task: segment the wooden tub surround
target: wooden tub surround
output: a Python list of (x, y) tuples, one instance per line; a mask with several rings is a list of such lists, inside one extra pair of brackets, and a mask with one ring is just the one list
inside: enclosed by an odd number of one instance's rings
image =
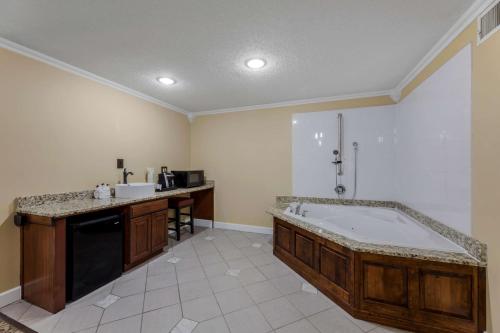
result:
[(360, 319), (417, 332), (456, 333), (483, 333), (486, 325), (485, 311), (486, 295), (485, 287), (486, 283), (485, 268), (480, 266), (450, 263), (355, 251), (306, 230), (298, 226), (275, 217), (274, 222), (274, 254), (354, 317)]

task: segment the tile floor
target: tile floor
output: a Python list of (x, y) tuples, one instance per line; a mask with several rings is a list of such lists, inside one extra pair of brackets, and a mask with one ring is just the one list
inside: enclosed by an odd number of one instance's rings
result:
[(181, 242), (170, 241), (168, 252), (131, 271), (109, 284), (73, 303), (67, 305), (66, 309), (54, 315), (23, 301), (17, 302), (4, 307), (0, 311), (41, 333), (169, 333), (264, 333), (268, 332), (285, 333), (385, 333), (401, 331), (354, 319), (319, 292), (302, 290), (305, 281), (272, 255), (272, 240), (270, 235), (266, 235), (225, 230), (199, 229), (193, 237), (185, 233)]

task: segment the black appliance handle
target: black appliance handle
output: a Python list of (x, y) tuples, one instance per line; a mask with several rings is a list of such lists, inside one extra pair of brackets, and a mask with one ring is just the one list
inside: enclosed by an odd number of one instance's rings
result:
[(72, 225), (73, 229), (79, 229), (79, 228), (107, 222), (112, 220), (116, 220), (121, 221), (121, 216), (117, 214), (118, 215), (113, 215), (95, 219), (79, 223), (76, 223)]

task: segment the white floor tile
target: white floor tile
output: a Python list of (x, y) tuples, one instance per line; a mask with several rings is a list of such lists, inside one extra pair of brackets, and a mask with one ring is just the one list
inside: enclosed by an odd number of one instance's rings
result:
[(332, 309), (326, 311), (318, 313), (308, 318), (309, 321), (322, 333), (362, 333), (362, 330), (351, 321), (338, 312)]
[(269, 279), (271, 279), (287, 275), (291, 273), (291, 269), (290, 269), (286, 266), (284, 264), (278, 263), (272, 263), (267, 265), (261, 266), (259, 266), (259, 270)]
[(42, 320), (49, 318), (53, 316), (53, 314), (47, 311), (36, 306), (32, 305), (20, 318), (19, 321), (20, 322), (27, 326), (30, 326), (35, 323)]
[(141, 313), (143, 309), (144, 294), (138, 294), (136, 295), (130, 296), (119, 299), (119, 300), (111, 305), (105, 310), (100, 323), (106, 323), (135, 315)]
[(205, 266), (203, 268), (207, 277), (209, 278), (211, 277), (223, 275), (227, 272), (228, 268), (227, 264), (224, 262), (219, 262), (221, 263), (217, 263)]
[(205, 296), (208, 296), (212, 294), (212, 291), (209, 284), (208, 280), (199, 280), (201, 281), (196, 281), (184, 283), (179, 284), (180, 297), (182, 302)]
[(99, 326), (97, 333), (141, 333), (141, 316), (139, 315), (135, 316), (116, 321), (106, 324)]
[(89, 306), (72, 308), (61, 311), (62, 315), (56, 325), (53, 331), (55, 333), (65, 333), (78, 331), (89, 328), (94, 327), (98, 325), (104, 310), (101, 308), (91, 305)]
[(242, 288), (239, 288), (225, 291), (215, 294), (216, 297), (222, 311), (225, 314), (241, 309), (248, 307), (254, 304), (252, 300), (246, 291)]
[(149, 291), (145, 294), (144, 308), (144, 312), (153, 310), (172, 305), (180, 303), (179, 296), (178, 286), (172, 286), (166, 288)]
[(223, 317), (217, 317), (212, 319), (199, 323), (194, 330), (193, 333), (230, 333), (225, 321)]
[(304, 316), (284, 297), (282, 297), (277, 299), (262, 303), (258, 305), (260, 310), (273, 328), (276, 329), (296, 321), (300, 320)]
[(194, 330), (198, 323), (198, 322), (183, 318), (176, 326), (172, 331), (172, 333), (190, 333)]
[(223, 263), (224, 261), (224, 259), (217, 253), (211, 253), (213, 254), (200, 255), (199, 257), (200, 263), (201, 261), (202, 266), (207, 267), (205, 266), (212, 265), (218, 263)]
[(319, 333), (319, 332), (308, 320), (304, 319), (301, 320), (293, 323), (276, 330), (276, 333)]
[(195, 321), (199, 322), (207, 320), (222, 315), (214, 295), (210, 295), (205, 297), (199, 298), (189, 301), (183, 302), (182, 305), (183, 317)]
[(145, 290), (146, 278), (142, 277), (137, 279), (132, 279), (124, 281), (120, 281), (116, 282), (112, 290), (112, 294), (122, 297), (124, 297), (140, 293), (144, 293)]
[(175, 265), (164, 260), (158, 260), (154, 262), (153, 262), (148, 265), (148, 276), (160, 275), (162, 274), (171, 273), (175, 271)]
[(251, 307), (247, 308), (227, 314), (225, 318), (231, 332), (232, 333), (266, 333), (271, 331), (272, 329), (269, 325), (264, 317), (255, 305)]
[(197, 266), (197, 267), (185, 269), (183, 270), (178, 269), (177, 272), (177, 277), (178, 283), (190, 282), (193, 281), (202, 280), (206, 278), (205, 274), (201, 266)]
[(111, 295), (107, 295), (104, 299), (97, 301), (94, 305), (105, 309), (106, 308), (120, 299), (120, 297), (115, 295), (109, 294)]
[(123, 274), (116, 282), (121, 282), (134, 279), (145, 278), (147, 274), (147, 265), (143, 265), (143, 266), (138, 267), (131, 270)]
[(290, 274), (285, 276), (277, 278), (270, 280), (273, 285), (283, 294), (285, 295), (295, 293), (301, 290), (303, 282), (297, 278), (294, 274)]
[(177, 284), (177, 280), (176, 273), (174, 272), (169, 272), (171, 273), (167, 273), (148, 277), (146, 283), (146, 289), (147, 291), (164, 288), (175, 285)]
[(218, 276), (209, 278), (210, 285), (214, 293), (218, 292), (237, 288), (241, 286), (241, 284), (237, 278), (231, 276), (225, 275), (221, 276)]
[(253, 267), (249, 268), (243, 269), (239, 275), (239, 280), (243, 286), (247, 285), (252, 284), (266, 280), (266, 278), (257, 268)]
[(262, 253), (260, 254), (249, 256), (249, 260), (255, 265), (258, 266), (262, 266), (277, 262), (278, 260), (272, 254)]
[(229, 267), (232, 269), (240, 269), (250, 268), (254, 266), (254, 265), (249, 259), (245, 258), (239, 258), (241, 259), (230, 260), (227, 262)]
[(333, 305), (326, 297), (320, 294), (312, 294), (300, 291), (300, 292), (285, 296), (296, 308), (306, 316), (310, 316), (311, 315), (325, 310), (332, 307)]
[(15, 320), (19, 320), (19, 319), (31, 306), (32, 305), (22, 300), (19, 301), (15, 302), (8, 305), (0, 309), (0, 312), (11, 318)]
[[(149, 312), (143, 314), (142, 323), (142, 329), (141, 333), (157, 333), (170, 332), (177, 324), (182, 318), (182, 314), (180, 305), (174, 305), (169, 307), (163, 308)], [(118, 331), (116, 332), (123, 333)]]
[(281, 297), (282, 295), (273, 285), (270, 281), (264, 281), (263, 282), (259, 282), (251, 285), (245, 286), (245, 288), (254, 302), (259, 303)]

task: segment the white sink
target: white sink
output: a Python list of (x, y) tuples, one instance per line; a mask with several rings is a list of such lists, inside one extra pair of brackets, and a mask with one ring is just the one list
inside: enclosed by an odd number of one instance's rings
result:
[(115, 184), (115, 198), (137, 198), (148, 197), (152, 196), (155, 192), (155, 183), (131, 183), (127, 184)]

